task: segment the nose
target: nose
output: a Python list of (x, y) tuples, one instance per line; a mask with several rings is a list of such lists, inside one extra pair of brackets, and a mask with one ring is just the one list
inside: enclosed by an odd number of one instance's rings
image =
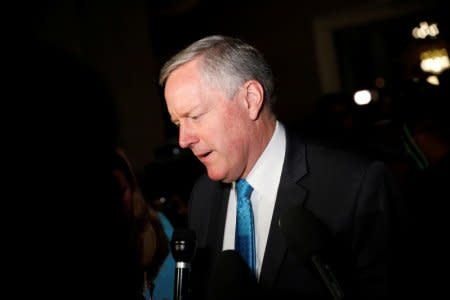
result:
[(194, 133), (193, 129), (188, 126), (184, 123), (185, 124), (180, 124), (179, 129), (179, 144), (181, 148), (188, 148), (197, 141), (197, 137)]

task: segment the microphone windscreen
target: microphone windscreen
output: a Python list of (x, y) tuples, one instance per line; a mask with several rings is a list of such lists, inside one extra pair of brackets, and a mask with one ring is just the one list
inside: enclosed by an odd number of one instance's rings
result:
[(187, 228), (180, 228), (182, 229), (177, 229), (173, 231), (173, 233), (170, 245), (171, 245), (171, 250), (175, 261), (187, 262), (191, 261), (195, 253), (197, 245), (195, 232), (191, 229)]
[(211, 276), (210, 281), (211, 292), (210, 299), (224, 300), (235, 299), (253, 299), (257, 293), (257, 288), (256, 277), (250, 270), (243, 258), (236, 252), (232, 250), (225, 250), (219, 254), (216, 264)]
[(282, 214), (279, 220), (279, 227), (287, 243), (288, 247), (294, 251), (301, 262), (305, 262), (309, 260), (311, 256), (321, 251), (329, 241), (331, 234), (329, 230), (315, 215), (301, 207), (296, 207), (289, 210)]

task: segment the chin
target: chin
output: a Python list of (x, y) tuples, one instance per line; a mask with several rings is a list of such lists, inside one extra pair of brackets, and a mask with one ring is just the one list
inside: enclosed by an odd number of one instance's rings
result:
[(228, 183), (232, 182), (234, 180), (228, 180), (230, 179), (226, 178), (226, 174), (225, 174), (221, 172), (216, 172), (218, 171), (208, 169), (207, 171), (208, 175), (209, 178), (214, 181), (219, 181), (223, 182)]

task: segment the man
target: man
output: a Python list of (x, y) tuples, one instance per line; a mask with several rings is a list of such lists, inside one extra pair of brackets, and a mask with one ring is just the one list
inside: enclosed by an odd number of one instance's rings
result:
[(261, 294), (276, 298), (301, 295), (304, 299), (319, 298), (330, 299), (331, 295), (315, 268), (304, 262), (295, 250), (290, 248), (279, 227), (279, 222), (287, 212), (304, 209), (321, 221), (332, 233), (334, 247), (327, 250), (327, 260), (347, 299), (381, 299), (387, 296), (389, 276), (389, 218), (394, 192), (390, 177), (382, 163), (372, 162), (318, 146), (306, 144), (295, 137), (276, 118), (272, 110), (274, 99), (274, 84), (270, 68), (259, 51), (238, 39), (220, 36), (210, 36), (196, 42), (174, 56), (162, 67), (159, 83), (164, 86), (165, 101), (173, 123), (179, 127), (179, 145), (190, 150), (206, 166), (207, 176), (201, 177), (195, 185), (190, 199), (189, 226), (196, 232), (198, 245), (197, 256), (192, 263), (194, 300), (208, 295), (207, 287), (216, 283), (207, 281), (214, 276), (214, 267), (222, 250), (235, 249), (235, 235), (239, 236), (237, 223), (237, 206), (236, 182), (244, 178), (253, 189), (250, 198), (255, 234), (254, 238), (255, 258), (244, 257), (257, 278)]

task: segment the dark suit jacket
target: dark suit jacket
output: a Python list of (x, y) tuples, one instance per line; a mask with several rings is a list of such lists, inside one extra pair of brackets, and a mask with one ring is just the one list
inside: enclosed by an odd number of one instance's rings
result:
[[(323, 222), (332, 231), (333, 243), (324, 254), (326, 261), (334, 272), (344, 291), (346, 299), (382, 299), (387, 297), (390, 255), (390, 228), (391, 208), (397, 195), (389, 173), (381, 162), (374, 162), (343, 151), (332, 150), (318, 145), (306, 144), (287, 131), (287, 144), (286, 154), (259, 281), (260, 288), (273, 299), (282, 299), (284, 295), (290, 295), (291, 299), (296, 297), (291, 295), (302, 295), (303, 299), (333, 299), (314, 269), (299, 260), (293, 250), (289, 248), (278, 226), (278, 221), (283, 212), (301, 206), (308, 210)], [(219, 182), (214, 182), (205, 176), (200, 178), (194, 187), (190, 201), (189, 226), (196, 232), (198, 244), (197, 253), (192, 265), (192, 288), (195, 299), (203, 299), (211, 277), (216, 259), (222, 248), (225, 222), (230, 185)]]

